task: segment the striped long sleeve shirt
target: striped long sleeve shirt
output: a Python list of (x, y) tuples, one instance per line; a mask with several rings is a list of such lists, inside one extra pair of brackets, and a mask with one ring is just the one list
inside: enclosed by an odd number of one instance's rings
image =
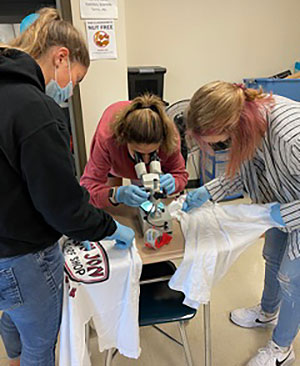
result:
[(213, 201), (219, 201), (228, 194), (241, 190), (247, 191), (253, 203), (261, 203), (280, 202), (280, 207), (281, 215), (286, 225), (282, 230), (288, 233), (288, 243), (289, 257), (292, 259), (300, 257), (300, 103), (288, 99), (283, 97), (274, 96), (275, 104), (271, 111), (267, 115), (268, 128), (261, 145), (256, 151), (254, 158), (252, 160), (244, 162), (239, 172), (234, 179), (228, 179), (222, 175), (204, 185), (211, 195)]

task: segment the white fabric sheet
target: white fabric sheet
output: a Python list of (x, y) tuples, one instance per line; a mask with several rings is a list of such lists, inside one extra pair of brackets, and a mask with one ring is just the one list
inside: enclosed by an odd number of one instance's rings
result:
[(249, 205), (245, 204), (225, 205), (213, 204), (209, 202), (199, 208), (193, 209), (188, 213), (181, 211), (182, 203), (184, 198), (170, 204), (169, 208), (171, 215), (179, 220), (185, 239), (185, 251), (183, 260), (169, 282), (169, 287), (175, 290), (182, 291), (185, 295), (184, 304), (196, 309), (201, 305), (209, 302), (213, 285), (225, 275), (230, 267), (242, 252), (257, 240), (264, 232), (273, 227), (280, 226), (272, 220), (270, 216), (271, 204), (260, 205), (254, 204)]

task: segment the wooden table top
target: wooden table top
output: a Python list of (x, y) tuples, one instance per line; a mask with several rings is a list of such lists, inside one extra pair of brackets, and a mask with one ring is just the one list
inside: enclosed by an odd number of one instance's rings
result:
[(118, 205), (120, 206), (111, 207), (104, 209), (109, 213), (119, 222), (124, 225), (131, 227), (135, 231), (136, 235), (136, 244), (143, 263), (146, 264), (171, 260), (182, 258), (184, 253), (184, 238), (180, 226), (179, 222), (177, 220), (173, 220), (173, 238), (170, 243), (158, 249), (147, 248), (144, 244), (144, 240), (142, 234), (138, 219), (138, 209), (130, 207), (123, 205)]
[[(157, 249), (148, 248), (144, 245), (144, 241), (138, 218), (138, 209), (121, 204), (117, 206), (107, 208), (104, 210), (109, 213), (118, 221), (122, 224), (130, 227), (136, 232), (136, 244), (143, 263), (146, 264), (178, 259), (182, 258), (184, 254), (184, 237), (179, 222), (174, 219), (173, 222), (173, 238), (169, 244)], [(222, 205), (243, 203), (250, 203), (249, 198), (240, 198), (221, 202)], [(167, 204), (171, 202), (170, 197), (165, 203)]]

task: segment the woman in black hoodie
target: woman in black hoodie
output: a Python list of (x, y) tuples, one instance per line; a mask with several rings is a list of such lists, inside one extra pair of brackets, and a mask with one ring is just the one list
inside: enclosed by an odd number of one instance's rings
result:
[(107, 213), (90, 205), (88, 192), (79, 185), (74, 174), (69, 144), (70, 138), (64, 115), (59, 104), (71, 96), (73, 87), (83, 79), (89, 66), (89, 56), (84, 40), (76, 29), (69, 23), (61, 19), (57, 10), (45, 7), (38, 12), (33, 23), (17, 38), (9, 45), (0, 48), (0, 94), (1, 112), (0, 135), (0, 279), (0, 308), (3, 312), (0, 325), (1, 333), (11, 365), (36, 366), (55, 366), (55, 346), (60, 324), (62, 299), (63, 259), (57, 240), (64, 234), (77, 240), (100, 240), (104, 238), (115, 239), (119, 248), (126, 248), (131, 245), (134, 235), (132, 230), (114, 221)]

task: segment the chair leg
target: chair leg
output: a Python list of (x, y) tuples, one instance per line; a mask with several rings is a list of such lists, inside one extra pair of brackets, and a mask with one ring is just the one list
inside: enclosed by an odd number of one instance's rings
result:
[(89, 357), (91, 356), (90, 345), (89, 347), (90, 333), (90, 328), (89, 321), (85, 326), (85, 342), (87, 349), (87, 350)]
[(186, 325), (184, 321), (179, 321), (179, 328), (182, 341), (185, 354), (186, 360), (188, 366), (193, 366), (193, 363), (190, 349), (186, 333), (185, 327)]
[(112, 365), (113, 353), (113, 349), (114, 348), (110, 349), (106, 352), (105, 365), (106, 366), (110, 366)]
[(211, 352), (211, 335), (210, 316), (210, 303), (208, 302), (208, 303), (203, 305), (204, 326), (204, 330), (205, 348), (205, 366), (211, 366), (211, 359), (212, 361)]

